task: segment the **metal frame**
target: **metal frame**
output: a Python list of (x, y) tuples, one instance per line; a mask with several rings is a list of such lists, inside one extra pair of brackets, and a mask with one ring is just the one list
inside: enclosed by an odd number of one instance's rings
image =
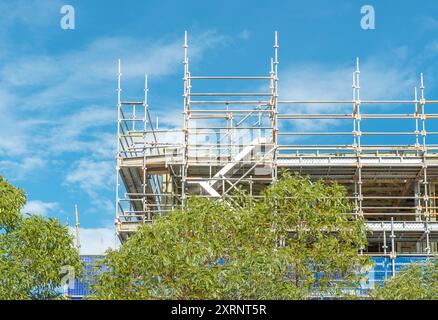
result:
[[(437, 251), (438, 227), (436, 220), (438, 205), (435, 190), (438, 183), (438, 131), (426, 131), (426, 124), (438, 121), (438, 113), (427, 113), (429, 105), (432, 111), (438, 101), (425, 99), (424, 74), (420, 75), (419, 99), (415, 87), (413, 100), (360, 100), (360, 67), (358, 57), (352, 76), (352, 101), (304, 101), (279, 99), (278, 54), (279, 49), (277, 31), (274, 37), (274, 53), (268, 74), (260, 76), (192, 76), (189, 69), (188, 36), (184, 33), (183, 120), (182, 129), (160, 129), (152, 123), (149, 111), (147, 77), (145, 83), (145, 97), (143, 102), (123, 102), (121, 98), (121, 66), (119, 61), (118, 94), (118, 131), (116, 221), (119, 238), (124, 241), (140, 224), (153, 221), (154, 216), (168, 213), (177, 208), (184, 208), (186, 198), (193, 195), (214, 198), (222, 198), (232, 203), (232, 193), (237, 187), (245, 189), (254, 197), (260, 197), (260, 191), (277, 179), (281, 168), (297, 171), (314, 179), (334, 179), (345, 185), (354, 204), (353, 215), (365, 217), (372, 232), (369, 239), (379, 252), (365, 252), (389, 256), (395, 260), (397, 254), (435, 255)], [(303, 121), (333, 121), (353, 124), (351, 131), (336, 131), (324, 128), (311, 131), (296, 128)], [(254, 88), (258, 90), (227, 92), (215, 90), (202, 92), (191, 89), (211, 86), (220, 88), (219, 82), (227, 82), (235, 87)], [(352, 111), (311, 113), (312, 106), (345, 107), (352, 106)], [(381, 143), (395, 138), (404, 143)], [(390, 121), (396, 121), (397, 131), (391, 130)], [(288, 112), (291, 107), (306, 110), (293, 113)], [(374, 121), (384, 121), (384, 125), (375, 128)], [(413, 108), (412, 112), (399, 112), (406, 107)], [(414, 129), (400, 128), (402, 122)], [(335, 140), (343, 141), (336, 145)]]

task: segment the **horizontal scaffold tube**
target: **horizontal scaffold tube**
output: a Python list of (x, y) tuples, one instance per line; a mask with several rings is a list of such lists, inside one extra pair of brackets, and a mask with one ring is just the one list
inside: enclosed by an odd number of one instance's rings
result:
[(272, 78), (273, 77), (265, 76), (189, 76), (188, 79), (207, 80), (267, 80), (267, 79), (271, 80)]
[(347, 100), (318, 100), (279, 100), (278, 103), (283, 104), (355, 104), (353, 103), (367, 104), (419, 104), (423, 102), (426, 104), (438, 104), (438, 100), (423, 100), (425, 101), (419, 100), (365, 100), (361, 101)]

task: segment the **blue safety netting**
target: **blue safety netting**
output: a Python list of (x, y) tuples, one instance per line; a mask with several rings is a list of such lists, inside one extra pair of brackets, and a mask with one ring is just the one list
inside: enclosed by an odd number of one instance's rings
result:
[[(359, 288), (353, 288), (350, 292), (361, 295), (365, 295), (370, 290), (377, 286), (383, 285), (384, 281), (392, 277), (393, 273), (393, 263), (391, 257), (371, 257), (374, 262), (374, 266), (364, 274), (364, 280), (360, 283)], [(87, 256), (89, 255), (81, 257), (84, 267), (84, 274), (81, 278), (75, 279), (74, 286), (68, 289), (67, 295), (73, 299), (80, 299), (89, 295), (90, 295), (90, 286), (94, 281), (96, 274), (101, 270), (105, 270), (105, 266), (99, 267), (102, 256)], [(422, 256), (397, 256), (394, 262), (396, 274), (404, 268), (413, 263), (425, 263), (429, 258)], [(221, 260), (217, 262), (220, 264), (224, 264), (226, 260)]]

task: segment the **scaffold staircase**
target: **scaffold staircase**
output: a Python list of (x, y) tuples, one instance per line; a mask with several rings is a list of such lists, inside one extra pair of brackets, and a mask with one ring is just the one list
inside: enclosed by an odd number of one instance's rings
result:
[(232, 158), (230, 162), (221, 169), (208, 181), (204, 181), (198, 182), (210, 196), (215, 197), (221, 197), (221, 195), (215, 190), (214, 186), (220, 181), (228, 176), (232, 176), (235, 171), (240, 163), (246, 158), (251, 156), (251, 154), (256, 148), (266, 144), (268, 140), (265, 138), (255, 138), (251, 143), (251, 144), (243, 148), (236, 156)]

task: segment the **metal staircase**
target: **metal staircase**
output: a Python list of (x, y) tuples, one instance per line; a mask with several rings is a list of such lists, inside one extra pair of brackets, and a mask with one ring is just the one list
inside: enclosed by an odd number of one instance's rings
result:
[(204, 181), (198, 182), (210, 196), (214, 197), (218, 197), (222, 196), (213, 188), (221, 179), (226, 177), (227, 175), (230, 176), (238, 169), (238, 165), (248, 157), (251, 159), (252, 153), (256, 148), (257, 146), (261, 146), (267, 143), (267, 138), (258, 138), (253, 140), (251, 144), (245, 147), (228, 163), (221, 169), (208, 181)]

